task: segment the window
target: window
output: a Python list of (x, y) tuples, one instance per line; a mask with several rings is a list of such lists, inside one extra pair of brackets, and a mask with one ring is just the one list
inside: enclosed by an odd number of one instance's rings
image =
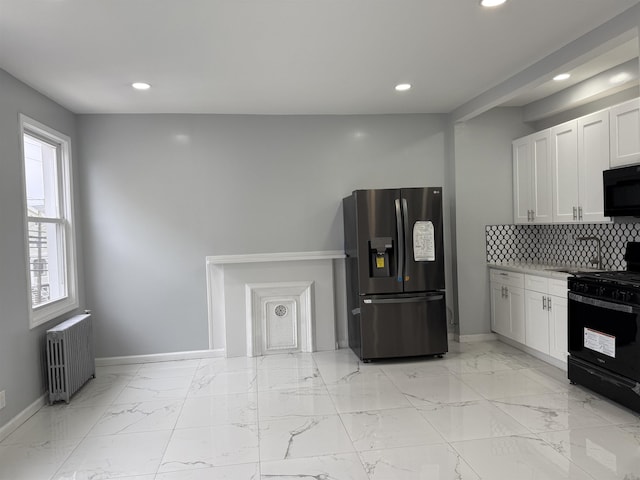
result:
[(73, 218), (70, 138), (47, 127), (21, 114), (20, 120), (22, 143), (25, 202), (27, 266), (30, 294), (30, 324), (32, 328), (78, 307), (74, 224)]

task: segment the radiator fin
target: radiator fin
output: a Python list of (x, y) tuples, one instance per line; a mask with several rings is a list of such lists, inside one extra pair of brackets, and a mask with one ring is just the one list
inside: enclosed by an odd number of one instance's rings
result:
[(95, 377), (95, 359), (93, 341), (91, 314), (85, 314), (76, 316), (46, 331), (46, 350), (49, 390), (49, 403), (62, 400), (68, 403), (72, 395), (78, 391), (91, 377)]

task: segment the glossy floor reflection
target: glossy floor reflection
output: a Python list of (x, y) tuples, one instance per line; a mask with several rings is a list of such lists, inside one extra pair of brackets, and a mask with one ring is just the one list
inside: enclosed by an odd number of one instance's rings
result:
[(569, 385), (563, 372), (498, 341), (462, 345), (452, 342), (444, 359), (395, 360), (363, 364), (348, 350), (256, 358), (210, 359), (106, 367), (66, 405), (46, 406), (0, 443), (0, 480), (176, 480), (321, 478), (335, 480), (468, 480), (537, 479), (640, 480), (640, 416), (580, 387)]

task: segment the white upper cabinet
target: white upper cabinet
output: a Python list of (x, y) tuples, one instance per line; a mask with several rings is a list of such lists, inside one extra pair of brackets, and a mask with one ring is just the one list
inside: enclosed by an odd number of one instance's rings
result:
[(603, 175), (603, 171), (609, 169), (609, 111), (604, 110), (578, 119), (578, 130), (579, 192), (578, 215), (579, 221), (590, 222), (600, 222), (610, 220), (604, 214)]
[(514, 141), (513, 146), (514, 190), (514, 223), (547, 223), (552, 221), (552, 177), (549, 130), (545, 130)]
[(578, 222), (579, 191), (578, 182), (578, 156), (577, 121), (574, 120), (551, 128), (551, 156), (553, 173), (552, 177), (553, 187), (553, 221), (563, 223)]
[(512, 143), (513, 155), (514, 193), (514, 223), (518, 224), (531, 222), (531, 195), (532, 177), (530, 136), (516, 140)]
[(603, 213), (603, 171), (609, 168), (609, 113), (606, 109), (551, 128), (551, 153), (553, 169), (553, 221), (560, 223), (587, 222), (601, 222), (610, 220)]
[(613, 107), (609, 110), (610, 114), (610, 163), (611, 167), (616, 167), (640, 162), (640, 99), (635, 99)]

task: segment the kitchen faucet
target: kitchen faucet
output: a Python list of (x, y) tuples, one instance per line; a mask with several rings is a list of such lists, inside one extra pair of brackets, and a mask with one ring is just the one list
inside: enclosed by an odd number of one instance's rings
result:
[(597, 241), (597, 256), (589, 260), (589, 263), (594, 266), (597, 266), (598, 269), (601, 270), (603, 269), (602, 265), (602, 261), (601, 242), (600, 238), (593, 236), (586, 237), (575, 237), (575, 241)]

